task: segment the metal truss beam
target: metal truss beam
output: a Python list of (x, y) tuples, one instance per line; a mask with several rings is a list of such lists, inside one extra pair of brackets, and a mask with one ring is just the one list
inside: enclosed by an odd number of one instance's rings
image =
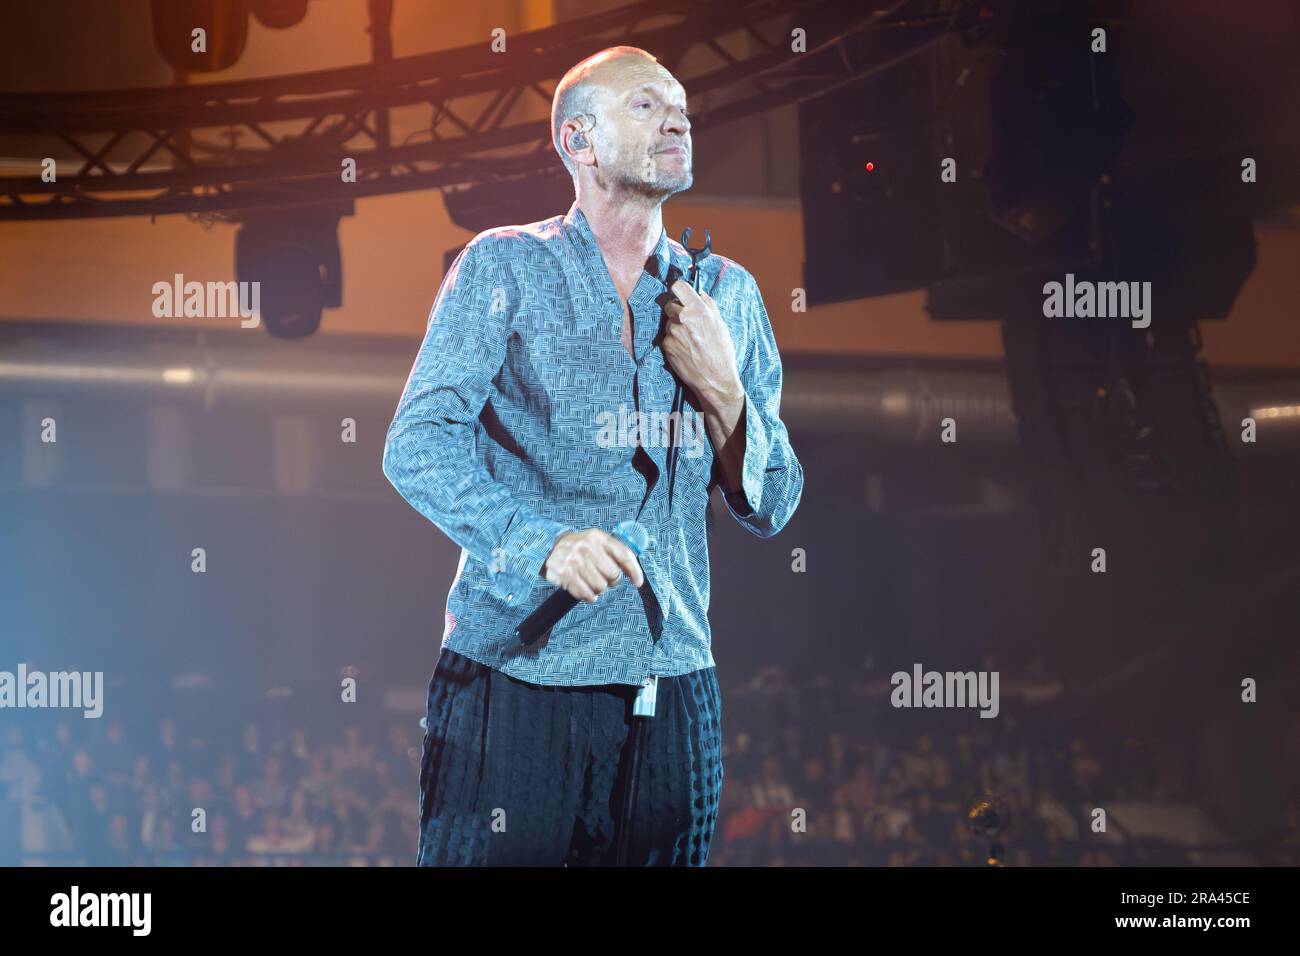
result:
[[(549, 109), (554, 83), (575, 61), (603, 46), (622, 43), (645, 47), (674, 69), (690, 54), (697, 66), (682, 80), (693, 100), (692, 125), (704, 129), (830, 89), (863, 74), (864, 65), (850, 62), (840, 41), (862, 30), (916, 27), (934, 37), (944, 31), (946, 16), (905, 19), (903, 7), (935, 7), (929, 0), (901, 0), (878, 10), (846, 0), (642, 0), (624, 7), (508, 38), (508, 54), (493, 53), (483, 44), (367, 65), (263, 79), (170, 88), (84, 93), (0, 95), (0, 136), (47, 139), (77, 156), (77, 167), (48, 184), (38, 174), (0, 178), (0, 220), (35, 220), (176, 214), (235, 217), (240, 210), (285, 207), (425, 189), (461, 186), (543, 173), (556, 167), (547, 121), (509, 121), (515, 104), (528, 97), (539, 97)], [(422, 142), (390, 143), (385, 119), (392, 109), (427, 110)], [(807, 33), (807, 52), (792, 53), (790, 30), (797, 25)], [(356, 160), (357, 182), (343, 182), (339, 171), (344, 157)]]

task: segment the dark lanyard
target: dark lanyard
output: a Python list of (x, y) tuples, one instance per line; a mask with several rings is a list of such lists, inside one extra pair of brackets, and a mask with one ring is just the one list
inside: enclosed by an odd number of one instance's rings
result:
[[(680, 445), (684, 407), (683, 387), (680, 378), (674, 375), (675, 385), (669, 421), (670, 426), (677, 434), (671, 438), (666, 464), (668, 475), (668, 506), (671, 513)], [(711, 236), (709, 230), (705, 231), (706, 239), (703, 248), (693, 249), (688, 244), (692, 230), (689, 226), (683, 232), (680, 243), (691, 256), (690, 270), (687, 281), (698, 294), (701, 288), (702, 279), (700, 264), (710, 255), (711, 245)]]

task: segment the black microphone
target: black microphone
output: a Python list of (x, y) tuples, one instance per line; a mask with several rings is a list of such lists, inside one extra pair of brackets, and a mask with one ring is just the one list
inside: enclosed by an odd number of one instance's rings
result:
[[(559, 588), (517, 626), (515, 634), (525, 646), (530, 646), (549, 630), (577, 604), (578, 599), (563, 588)], [(620, 523), (612, 534), (629, 547), (638, 558), (649, 543), (648, 531), (637, 521), (629, 520)]]

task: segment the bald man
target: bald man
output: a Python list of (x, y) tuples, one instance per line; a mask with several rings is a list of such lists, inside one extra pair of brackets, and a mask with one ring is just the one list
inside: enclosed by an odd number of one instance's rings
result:
[[(731, 516), (754, 535), (769, 538), (783, 528), (800, 500), (804, 476), (779, 415), (782, 365), (754, 277), (724, 255), (703, 260), (698, 294), (682, 277), (691, 268), (688, 253), (664, 234), (663, 201), (692, 185), (692, 132), (682, 85), (645, 50), (614, 46), (575, 65), (556, 87), (552, 113), (553, 145), (574, 179), (576, 200), (565, 216), (481, 232), (462, 251), (445, 278), (387, 438), (383, 471), (403, 497), (463, 549), (447, 601), (441, 650), (431, 681), (420, 775), (420, 865), (611, 865), (628, 766), (634, 699), (650, 702), (633, 821), (626, 838), (632, 865), (704, 866), (707, 860), (723, 782), (721, 704), (708, 622), (710, 497), (716, 485)], [(558, 587), (578, 601), (535, 645), (521, 643), (514, 628)], [(652, 541), (639, 557), (610, 531), (626, 519), (640, 522)]]

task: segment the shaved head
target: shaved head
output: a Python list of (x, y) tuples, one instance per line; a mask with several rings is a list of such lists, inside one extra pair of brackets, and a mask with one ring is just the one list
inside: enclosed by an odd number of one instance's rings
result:
[(552, 105), (552, 143), (572, 178), (578, 197), (596, 192), (622, 197), (620, 201), (659, 203), (692, 185), (690, 121), (687, 117), (686, 91), (669, 70), (643, 49), (616, 45), (583, 60), (568, 71), (557, 86)]
[(561, 128), (566, 120), (585, 117), (588, 123), (594, 124), (596, 106), (595, 100), (600, 88), (600, 74), (607, 71), (610, 64), (631, 59), (639, 59), (657, 64), (657, 59), (644, 50), (630, 46), (615, 46), (603, 50), (581, 61), (566, 72), (557, 87), (553, 99), (551, 121), (554, 147), (571, 176), (576, 173), (575, 165), (564, 149), (561, 140)]

